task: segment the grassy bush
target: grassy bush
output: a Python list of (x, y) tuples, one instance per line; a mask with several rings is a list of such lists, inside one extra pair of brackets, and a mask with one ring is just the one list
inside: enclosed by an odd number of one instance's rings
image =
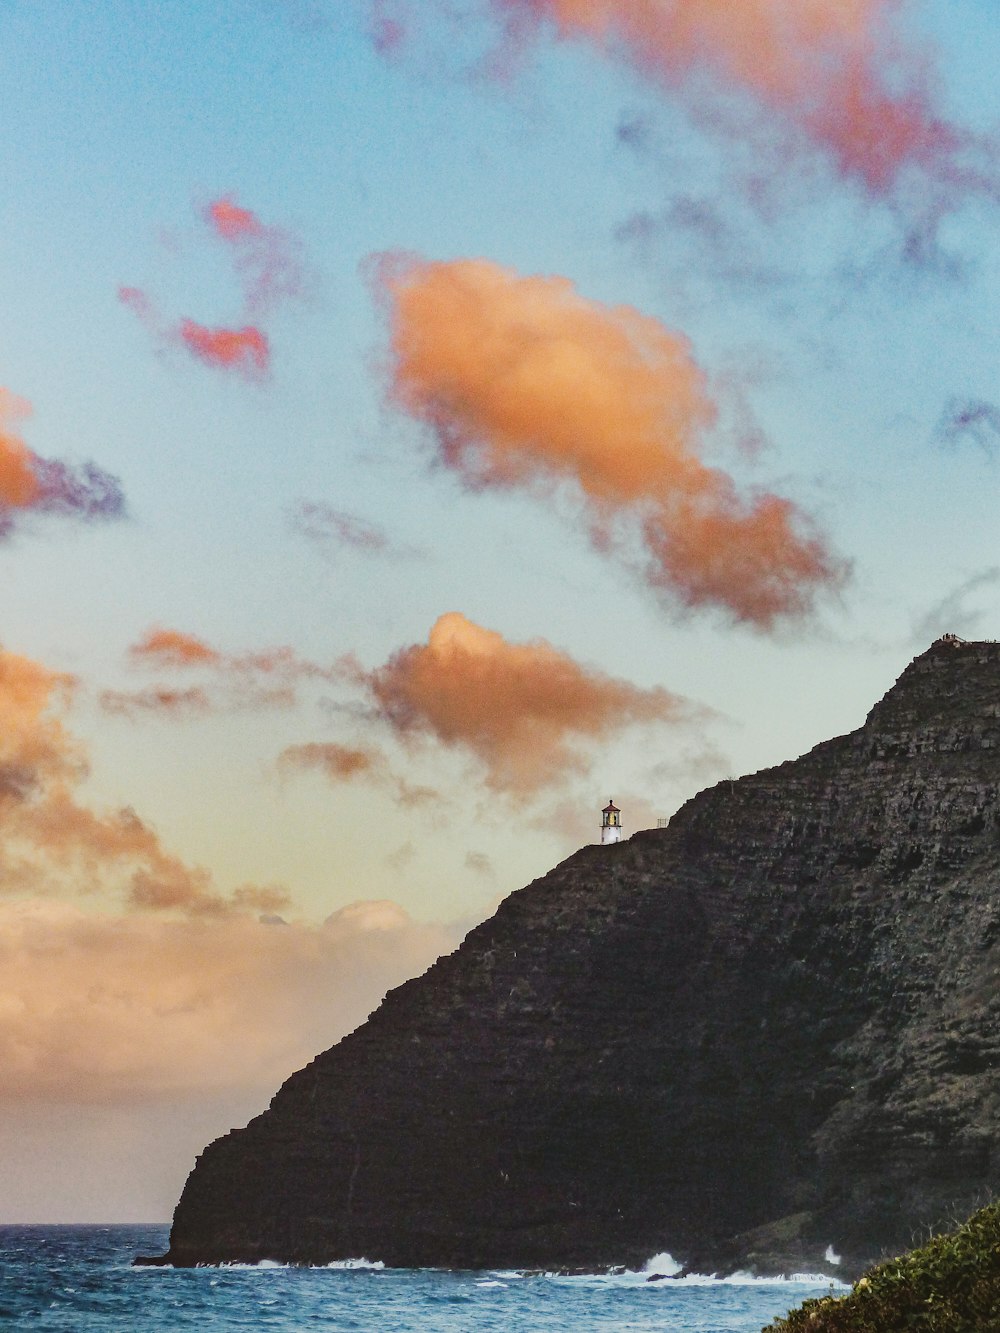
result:
[(763, 1333), (922, 1333), (987, 1333), (1000, 1331), (1000, 1203), (979, 1210), (959, 1230), (934, 1237), (926, 1245), (874, 1267), (861, 1278), (847, 1296), (806, 1301), (803, 1306), (769, 1326)]

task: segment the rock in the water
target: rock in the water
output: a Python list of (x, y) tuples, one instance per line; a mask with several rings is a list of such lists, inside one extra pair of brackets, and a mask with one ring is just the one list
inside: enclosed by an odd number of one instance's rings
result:
[[(643, 832), (618, 845), (587, 847), (517, 894), (423, 976), (390, 993), (367, 1023), (285, 1082), (266, 1113), (209, 1146), (191, 1174), (177, 1207), (167, 1259), (177, 1264), (265, 1259), (313, 1263), (363, 1256), (393, 1265), (577, 1267), (635, 1264), (666, 1250), (689, 1268), (856, 1272), (882, 1253), (906, 1247), (920, 1230), (969, 1209), (1000, 1184), (1000, 992), (1000, 645), (941, 640), (914, 661), (857, 732), (826, 742), (796, 761), (706, 790), (684, 805), (666, 829)], [(839, 1269), (823, 1262), (831, 1244), (843, 1257)]]

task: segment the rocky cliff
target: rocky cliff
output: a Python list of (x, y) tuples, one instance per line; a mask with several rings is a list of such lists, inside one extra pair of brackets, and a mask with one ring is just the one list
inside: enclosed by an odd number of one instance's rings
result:
[(1000, 1183), (1000, 645), (941, 640), (914, 661), (857, 732), (821, 744), (799, 760), (701, 792), (668, 825), (609, 847), (589, 846), (510, 898), (451, 955), (391, 994), (363, 1026), (288, 1080), (263, 1115), (209, 1146), (191, 1174), (177, 1207), (167, 1259), (178, 1264), (270, 1258), (310, 1263), (363, 1255), (406, 1266), (585, 1266), (640, 1263), (662, 1249), (697, 1267), (816, 1268), (832, 1244), (851, 1273), (946, 1217), (969, 1211)]

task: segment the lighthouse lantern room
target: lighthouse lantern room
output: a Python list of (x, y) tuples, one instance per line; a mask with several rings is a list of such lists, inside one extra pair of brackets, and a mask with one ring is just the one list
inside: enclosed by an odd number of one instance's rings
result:
[(615, 805), (612, 798), (602, 812), (601, 843), (606, 844), (615, 843), (621, 840), (622, 836), (620, 809)]

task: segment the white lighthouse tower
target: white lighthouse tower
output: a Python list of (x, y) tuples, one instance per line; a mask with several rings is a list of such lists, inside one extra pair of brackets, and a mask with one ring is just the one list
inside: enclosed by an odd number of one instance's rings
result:
[(620, 809), (615, 805), (612, 798), (602, 812), (601, 844), (617, 843), (622, 839), (621, 816)]

